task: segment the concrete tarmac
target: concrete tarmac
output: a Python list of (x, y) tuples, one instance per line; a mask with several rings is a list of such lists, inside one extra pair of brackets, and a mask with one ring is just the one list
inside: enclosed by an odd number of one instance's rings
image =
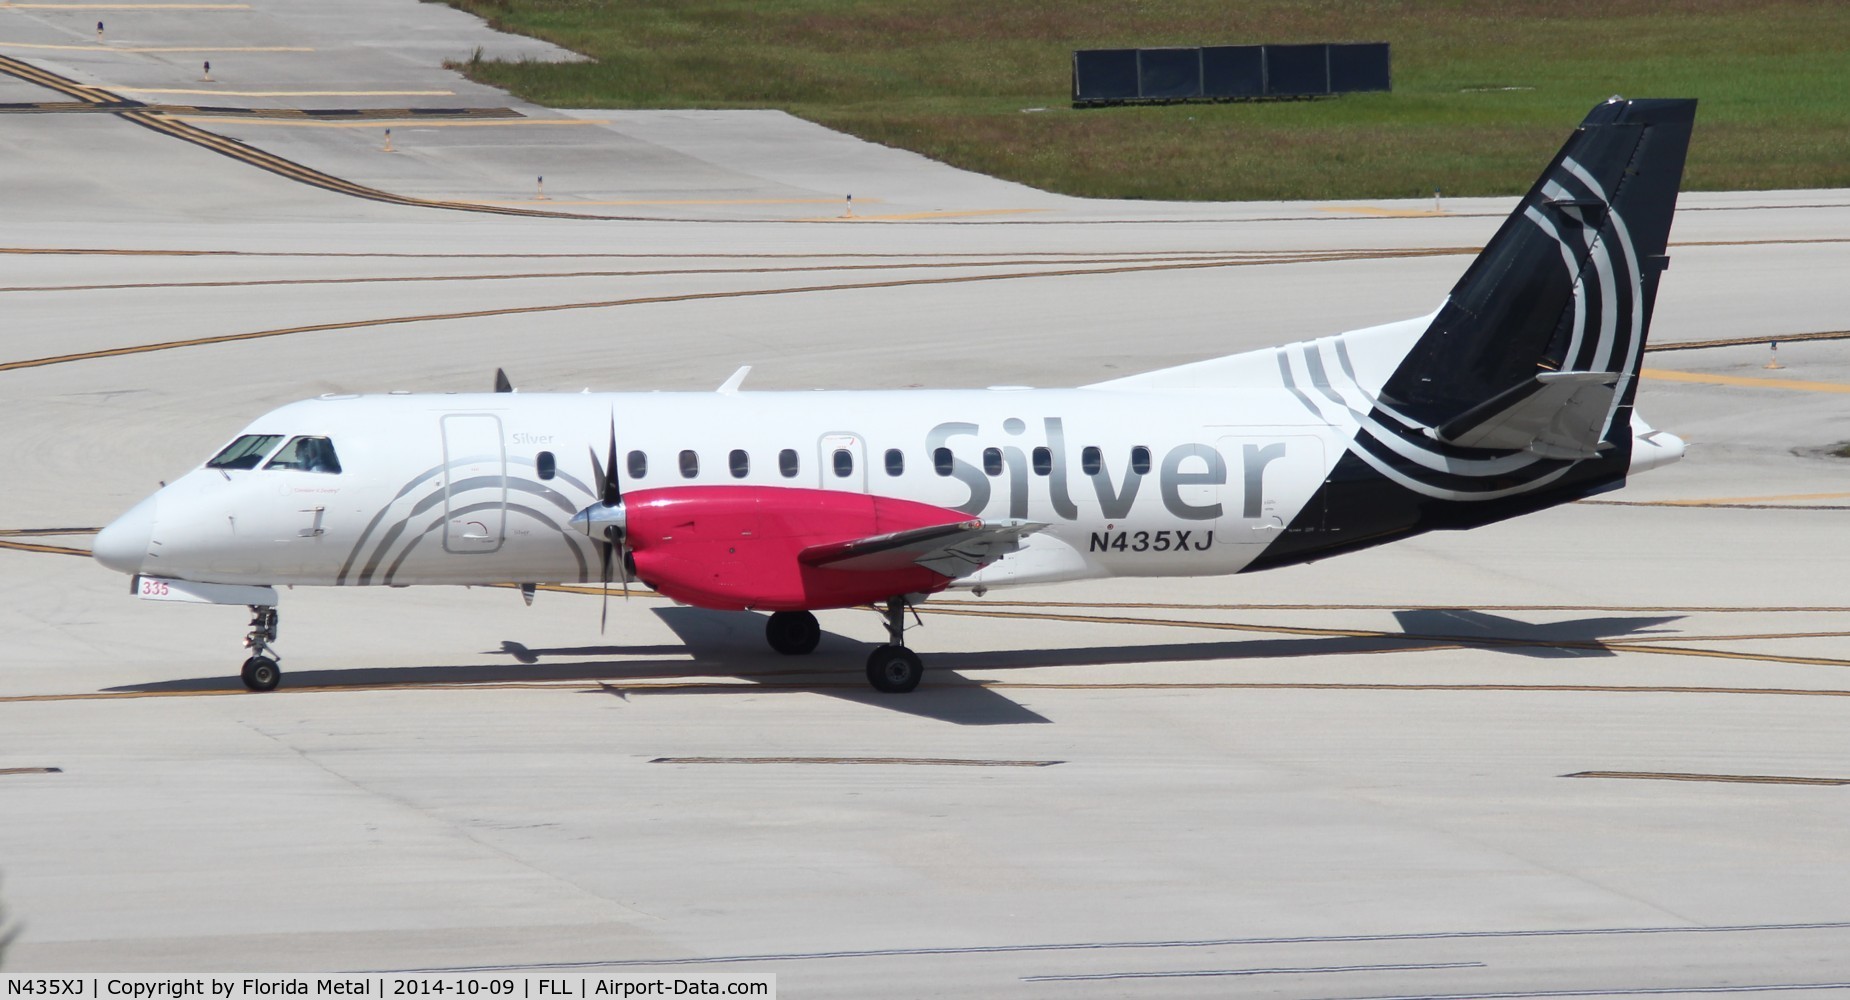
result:
[[(201, 460), (267, 408), (324, 391), (483, 390), (499, 365), (525, 390), (712, 388), (747, 363), (751, 388), (1067, 385), (1417, 315), (1438, 302), (1513, 201), (1191, 205), (1078, 201), (978, 177), (770, 113), (561, 111), (524, 105), (441, 67), (472, 52), (569, 58), (432, 3), (257, 3), (247, 11), (111, 11), (104, 50), (88, 13), (0, 8), (0, 55), (27, 67), (0, 77), (0, 102), (72, 102), (89, 87), (148, 104), (406, 113), (353, 127), (180, 110), (0, 112), (0, 418), (0, 904), (21, 929), (7, 971), (674, 970), (776, 971), (785, 996), (1546, 996), (1730, 991), (1838, 995), (1850, 986), (1850, 679), (1850, 476), (1828, 449), (1850, 438), (1850, 349), (1827, 335), (1850, 327), (1850, 191), (1699, 193), (1683, 197), (1638, 405), (1646, 418), (1691, 440), (1690, 457), (1605, 498), (1462, 534), (1438, 534), (1314, 565), (1227, 579), (1102, 581), (931, 601), (914, 641), (932, 669), (914, 695), (877, 697), (860, 676), (878, 621), (865, 611), (824, 612), (822, 648), (799, 662), (766, 651), (760, 619), (615, 598), (602, 636), (594, 592), (449, 589), (288, 591), (282, 606), (283, 689), (251, 696), (235, 680), (244, 610), (140, 603), (86, 555), (88, 532)], [(413, 109), (510, 109), (520, 118), (415, 119)]]

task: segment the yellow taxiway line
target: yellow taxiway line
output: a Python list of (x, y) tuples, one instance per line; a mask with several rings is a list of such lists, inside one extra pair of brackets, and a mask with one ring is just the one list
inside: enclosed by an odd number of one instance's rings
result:
[[(906, 278), (867, 282), (846, 282), (766, 288), (754, 288), (472, 310), (460, 312), (407, 315), (325, 323), (135, 345), (0, 363), (0, 372), (109, 357), (115, 357), (187, 347), (238, 342), (305, 333), (369, 328), (435, 321), (456, 320), (723, 299), (954, 284), (993, 281), (1132, 273), (1144, 271), (1253, 266), (1270, 263), (1264, 260), (1207, 260), (1159, 264), (1129, 263), (1119, 266), (1095, 267)], [(494, 206), (481, 206), (482, 211), (512, 211)], [(1353, 259), (1367, 259), (1367, 255), (1358, 255)]]
[(256, 97), (414, 96), (454, 96), (454, 92), (449, 90), (365, 90), (343, 91), (244, 91), (205, 89), (178, 89), (144, 88), (113, 86), (105, 89), (125, 93), (171, 95), (194, 95)]
[(1408, 218), (1445, 217), (1453, 214), (1438, 210), (1392, 209), (1369, 206), (1317, 206), (1318, 211), (1340, 214), (1356, 214), (1375, 217)]
[(824, 757), (768, 756), (732, 757), (706, 756), (658, 757), (649, 762), (657, 764), (810, 764), (835, 765), (959, 766), (986, 767), (1045, 767), (1064, 763), (1058, 760), (893, 757)]
[[(1850, 690), (1825, 689), (1557, 684), (1377, 683), (1310, 682), (1083, 682), (975, 681), (963, 686), (1000, 691), (1144, 691), (1155, 692), (1254, 691), (1557, 694), (1561, 693), (1850, 697)], [(484, 692), (518, 690), (564, 692), (604, 692), (623, 695), (659, 694), (762, 694), (768, 691), (807, 693), (823, 690), (866, 690), (866, 683), (860, 679), (828, 680), (821, 677), (838, 671), (817, 670), (813, 680), (782, 680), (768, 674), (741, 675), (739, 680), (659, 679), (532, 681), (443, 681), (356, 683), (339, 685), (284, 686), (261, 697), (413, 691), (438, 692)], [(0, 696), (0, 704), (52, 702), (255, 696), (231, 681), (227, 687), (195, 690), (116, 690)], [(1807, 784), (1815, 782), (1800, 779), (1768, 783)], [(1571, 777), (1623, 776), (1613, 773), (1576, 775)], [(1727, 780), (1719, 777), (1681, 779), (1685, 780)]]
[(0, 9), (81, 10), (250, 10), (252, 5), (241, 3), (143, 3), (75, 2), (69, 3), (47, 2), (30, 2), (22, 3), (0, 0)]
[(1776, 389), (1795, 391), (1835, 393), (1850, 393), (1850, 384), (1841, 383), (1684, 372), (1655, 369), (1643, 369), (1639, 374), (1649, 379), (1697, 384)]
[(46, 554), (51, 554), (75, 556), (88, 556), (92, 553), (88, 550), (70, 547), (35, 543), (22, 542), (0, 539), (0, 549)]
[[(820, 263), (777, 266), (635, 269), (474, 273), (316, 278), (238, 279), (183, 282), (140, 282), (76, 285), (20, 286), (0, 285), (0, 294), (27, 292), (89, 291), (134, 289), (210, 288), (434, 282), (464, 282), (569, 278), (658, 277), (696, 275), (723, 275), (916, 270), (1069, 264), (1122, 264), (1120, 257), (1053, 261), (1019, 260), (971, 260), (826, 264)], [(1194, 257), (1170, 258), (1155, 257), (1142, 259), (1150, 264), (1173, 260), (1192, 261), (1203, 259)]]
[[(1469, 635), (1445, 635), (1362, 629), (1327, 628), (1101, 615), (1075, 615), (998, 610), (981, 610), (923, 605), (917, 609), (920, 613), (950, 616), (1143, 626), (1325, 638), (1350, 638), (1412, 644), (1427, 651), (1472, 648), (1542, 648), (1595, 651), (1620, 650), (1648, 654), (1780, 663), (1808, 666), (1850, 667), (1850, 660), (1826, 657), (1793, 656), (1742, 651), (1704, 649), (1642, 641), (1615, 646), (1599, 640), (1587, 641)], [(1376, 650), (1358, 649), (1356, 653), (1397, 652), (1408, 647), (1396, 646)]]
[(808, 218), (793, 221), (811, 222), (902, 221), (948, 218), (1027, 214), (1051, 211), (1053, 209), (979, 209), (975, 210), (938, 210), (896, 214), (870, 215), (850, 215)]
[[(1465, 610), (1461, 604), (1268, 603), (1112, 602), (1108, 604), (1079, 601), (989, 600), (934, 597), (929, 604), (933, 607), (1005, 607), (1079, 609), (1107, 607), (1119, 610), (1156, 610), (1258, 612), (1335, 611), (1391, 611), (1414, 610), (1449, 611)], [(1639, 613), (1679, 612), (1727, 614), (1823, 613), (1848, 614), (1850, 606), (1723, 606), (1516, 604), (1473, 604), (1468, 610), (1487, 612), (1559, 612), (1584, 611)], [(595, 594), (597, 590), (593, 586), (588, 592)]]
[[(814, 204), (842, 204), (842, 199), (834, 198), (744, 199), (666, 199), (644, 200), (575, 200), (546, 198), (544, 202), (553, 205), (590, 206), (674, 206)], [(461, 204), (488, 205), (530, 205), (542, 199), (529, 198), (514, 200), (471, 199), (456, 199)], [(866, 199), (870, 202), (876, 202), (880, 199)]]
[(15, 49), (105, 52), (134, 53), (182, 53), (317, 52), (315, 48), (291, 46), (210, 47), (176, 46), (122, 46), (87, 44), (77, 45), (8, 42), (0, 42), (0, 49)]
[(1837, 786), (1850, 785), (1850, 778), (1829, 778), (1763, 775), (1744, 775), (1655, 772), (1586, 771), (1567, 774), (1562, 777), (1683, 781), (1737, 783)]
[[(554, 119), (520, 118), (453, 120), (435, 120), (427, 118), (369, 119), (358, 121), (332, 121), (262, 118), (251, 116), (219, 116), (180, 114), (165, 117), (189, 123), (221, 123), (225, 124), (347, 129), (452, 127), (492, 127), (550, 125), (606, 125), (608, 120), (588, 119)], [(636, 203), (572, 202), (562, 202), (566, 204), (632, 204)], [(507, 202), (507, 204), (527, 204), (527, 202)]]
[(1701, 506), (1725, 504), (1758, 504), (1820, 500), (1843, 499), (1850, 498), (1850, 492), (1828, 492), (1796, 494), (1698, 499), (1653, 501), (1654, 506)]
[[(1760, 346), (1775, 342), (1786, 343), (1850, 339), (1850, 330), (1836, 330), (1793, 334), (1765, 335), (1693, 341), (1684, 341), (1647, 344), (1645, 350), (1651, 352), (1703, 349), (1736, 346)], [(1745, 241), (1733, 245), (1742, 246), (1755, 245), (1755, 241)]]

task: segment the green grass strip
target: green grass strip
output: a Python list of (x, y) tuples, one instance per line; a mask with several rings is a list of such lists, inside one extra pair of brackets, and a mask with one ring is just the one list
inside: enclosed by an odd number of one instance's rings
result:
[[(777, 108), (866, 139), (913, 150), (953, 165), (1059, 192), (1094, 197), (1168, 199), (1341, 199), (1520, 194), (1589, 106), (1610, 95), (1701, 98), (1685, 188), (1719, 190), (1850, 187), (1850, 3), (1705, 0), (1358, 0), (1349, 4), (1304, 0), (800, 0), (450, 0), (505, 30), (543, 38), (594, 58), (579, 65), (471, 60), (461, 66), (471, 77), (544, 105), (563, 108)], [(1394, 92), (1309, 101), (1072, 109), (1070, 105), (1071, 52), (1080, 48), (1312, 42), (1387, 41), (1393, 46)]]

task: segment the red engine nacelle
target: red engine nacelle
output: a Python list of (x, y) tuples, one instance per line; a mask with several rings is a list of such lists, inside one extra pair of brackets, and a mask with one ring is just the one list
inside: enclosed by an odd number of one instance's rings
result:
[(814, 546), (970, 520), (969, 514), (918, 502), (821, 489), (746, 486), (648, 488), (624, 494), (628, 540), (638, 577), (659, 593), (686, 604), (718, 610), (809, 610), (864, 605), (902, 594), (939, 591), (950, 583), (948, 577), (913, 563), (870, 569), (845, 569), (799, 562), (799, 552)]

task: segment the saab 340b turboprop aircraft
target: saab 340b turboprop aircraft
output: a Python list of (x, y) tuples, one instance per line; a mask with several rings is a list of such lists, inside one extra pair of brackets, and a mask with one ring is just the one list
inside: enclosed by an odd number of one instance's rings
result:
[(716, 393), (323, 396), (265, 414), (208, 462), (149, 497), (98, 534), (95, 558), (128, 575), (141, 598), (250, 605), (253, 615), (242, 679), (254, 691), (277, 686), (275, 585), (356, 585), (531, 584), (639, 581), (677, 602), (712, 609), (769, 611), (768, 642), (782, 654), (810, 653), (820, 636), (813, 610), (870, 605), (884, 610), (889, 639), (867, 658), (867, 678), (882, 692), (909, 692), (921, 681), (922, 663), (903, 643), (908, 608), (942, 590), (1103, 577), (1230, 574), (1298, 563), (1444, 528), (1470, 528), (1622, 487), (1628, 475), (1680, 458), (1684, 442), (1641, 422), (1632, 404), (1694, 115), (1694, 100), (1611, 100), (1594, 108), (1435, 312), (1424, 317), (1070, 389), (847, 392), (740, 392), (737, 375)]

